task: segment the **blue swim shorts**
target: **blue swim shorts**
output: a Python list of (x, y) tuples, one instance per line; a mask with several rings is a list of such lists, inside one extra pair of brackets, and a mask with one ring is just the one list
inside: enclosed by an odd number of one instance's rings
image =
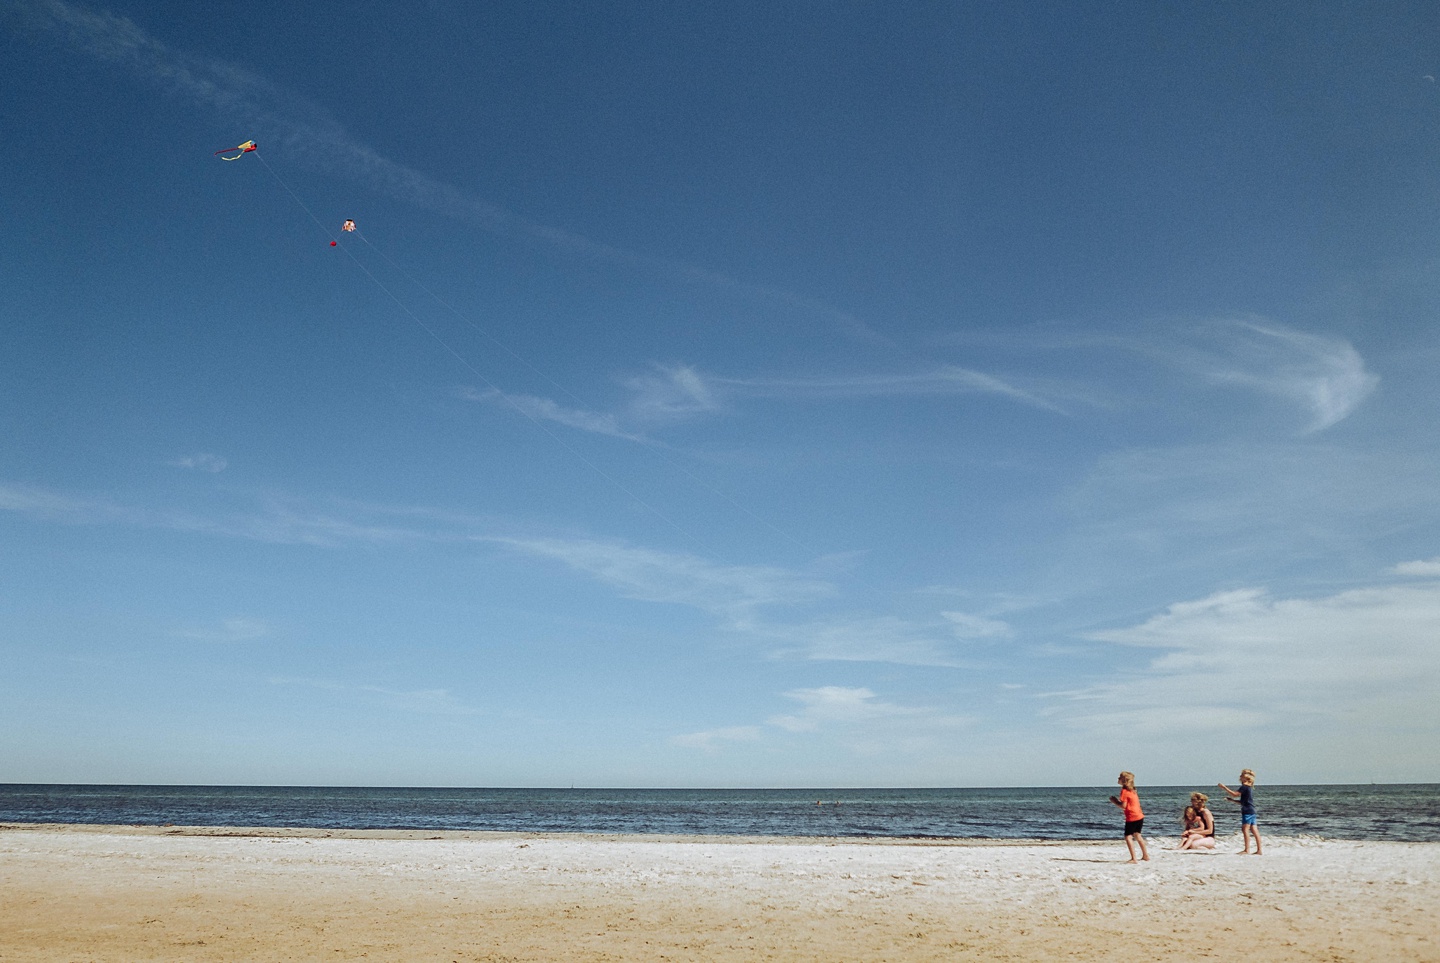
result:
[(1242, 825), (1255, 826), (1256, 824), (1256, 814), (1252, 813), (1242, 814)]

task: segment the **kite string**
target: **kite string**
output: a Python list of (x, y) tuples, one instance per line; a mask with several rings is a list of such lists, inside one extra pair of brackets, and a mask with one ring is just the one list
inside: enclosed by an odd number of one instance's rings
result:
[[(586, 405), (585, 401), (563, 386), (425, 285), (357, 229), (360, 240), (410, 282), (428, 295), (436, 302), (501, 350), (579, 405)], [(821, 554), (818, 550), (748, 508), (698, 475), (674, 457), (659, 444), (643, 436), (627, 436), (667, 462), (697, 485), (808, 554), (813, 556)], [(501, 396), (506, 396), (492, 386)]]
[[(382, 282), (346, 247), (345, 254), (397, 307), (459, 363), (473, 374), (510, 407), (592, 471), (693, 544), (700, 545), (703, 541), (597, 465), (531, 413), (519, 405), (427, 325)], [(579, 403), (585, 403), (437, 295), (361, 234), (362, 241), (414, 284), (502, 350)], [(718, 490), (673, 459), (655, 443), (643, 438), (636, 439), (713, 494), (814, 557), (822, 554), (779, 527), (753, 512), (728, 495)], [(337, 240), (333, 232), (323, 224), (300, 198), (258, 152), (254, 154), (276, 181), (327, 237)], [(887, 599), (889, 593), (861, 577), (854, 582), (877, 599)]]
[[(703, 541), (597, 465), (531, 413), (519, 405), (446, 342), (378, 279), (347, 247), (345, 253), (353, 263), (413, 321), (460, 364), (472, 373), (509, 407), (521, 415), (584, 465), (693, 544), (702, 545)], [(429, 289), (361, 234), (362, 241), (414, 284), (501, 349), (579, 403), (585, 403), (495, 338)], [(710, 485), (673, 459), (653, 442), (639, 437), (640, 442), (713, 494), (814, 557), (821, 553), (747, 508), (731, 497)], [(277, 181), (328, 238), (336, 240), (334, 233), (324, 225), (264, 159), (255, 151), (256, 156)], [(879, 600), (888, 599), (888, 593), (861, 577), (854, 582)]]
[[(701, 540), (601, 468), (529, 412), (519, 405), (452, 347), (406, 305), (346, 247), (345, 253), (356, 266), (405, 314), (460, 364), (487, 386), (491, 392), (504, 400), (508, 406), (528, 420), (583, 464), (691, 542), (700, 544)], [(334, 241), (335, 236), (256, 150), (255, 155), (280, 185), (320, 229)]]

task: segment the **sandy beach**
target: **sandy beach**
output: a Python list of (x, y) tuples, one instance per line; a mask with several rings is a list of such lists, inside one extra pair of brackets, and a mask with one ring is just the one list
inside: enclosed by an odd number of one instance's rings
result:
[(1440, 844), (1269, 839), (1263, 858), (1237, 856), (1228, 837), (1215, 855), (1166, 851), (1173, 840), (1154, 838), (1150, 864), (1127, 865), (1123, 843), (975, 843), (667, 837), (64, 826), (0, 825), (0, 961), (239, 960), (425, 960), (498, 963), (623, 960), (1181, 960), (1226, 955), (1255, 960), (1440, 960)]

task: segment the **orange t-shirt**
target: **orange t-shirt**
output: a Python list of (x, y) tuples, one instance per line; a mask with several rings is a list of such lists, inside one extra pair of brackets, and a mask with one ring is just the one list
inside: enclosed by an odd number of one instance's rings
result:
[(1120, 804), (1123, 810), (1125, 821), (1131, 822), (1143, 819), (1144, 815), (1139, 802), (1138, 793), (1133, 789), (1122, 789), (1119, 795)]

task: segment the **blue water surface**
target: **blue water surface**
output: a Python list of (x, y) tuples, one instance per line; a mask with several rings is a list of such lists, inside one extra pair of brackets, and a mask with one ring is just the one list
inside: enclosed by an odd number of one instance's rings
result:
[[(693, 790), (671, 789), (539, 789), (57, 785), (0, 784), (0, 822), (553, 832), (991, 839), (1107, 839), (1120, 837), (1121, 813), (1106, 801), (1115, 788), (820, 789)], [(1260, 786), (1256, 794), (1262, 832), (1269, 835), (1440, 842), (1440, 785), (1382, 785)], [(1175, 835), (1179, 816), (1193, 788), (1209, 793), (1221, 835), (1238, 829), (1238, 811), (1217, 788), (1141, 787), (1148, 836)]]

